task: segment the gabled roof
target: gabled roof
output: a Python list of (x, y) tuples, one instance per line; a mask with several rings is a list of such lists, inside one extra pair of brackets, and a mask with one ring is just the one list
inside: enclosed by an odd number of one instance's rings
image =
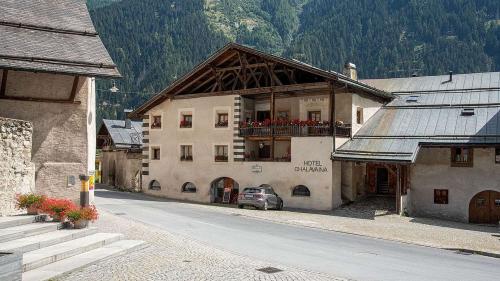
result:
[[(380, 83), (375, 80), (370, 80), (371, 85), (382, 84), (389, 85), (393, 91), (405, 93), (395, 93), (396, 98), (378, 111), (375, 115), (368, 120), (352, 139), (337, 149), (333, 156), (337, 160), (372, 161), (404, 162), (413, 163), (421, 146), (434, 145), (495, 145), (500, 144), (500, 86), (498, 82), (499, 72), (490, 73), (454, 75), (453, 81), (457, 75), (462, 81), (477, 81), (469, 86), (462, 82), (450, 89), (443, 89), (439, 83), (428, 85), (418, 85), (419, 90), (415, 91), (417, 83), (410, 82), (416, 78), (406, 78), (407, 83), (401, 83), (401, 88), (395, 87), (403, 80), (399, 79), (384, 79)], [(419, 82), (426, 82), (438, 81), (443, 77), (437, 78), (427, 77)], [(463, 113), (463, 109), (473, 110), (473, 115)], [(491, 77), (498, 77), (494, 81)], [(489, 80), (483, 79), (490, 76)], [(484, 78), (479, 81), (478, 77)]]
[[(244, 54), (250, 56), (257, 57), (267, 62), (271, 62), (275, 64), (302, 72), (309, 82), (326, 82), (330, 81), (338, 85), (346, 85), (352, 89), (356, 89), (372, 96), (386, 100), (391, 98), (390, 94), (358, 81), (353, 80), (342, 74), (332, 71), (323, 70), (299, 61), (284, 58), (269, 54), (235, 43), (229, 43), (204, 61), (189, 72), (153, 97), (133, 112), (132, 116), (140, 116), (166, 99), (183, 94), (189, 89), (198, 88), (192, 85), (194, 79), (199, 79), (202, 77), (213, 75), (214, 69), (223, 65), (226, 67), (235, 67), (234, 65), (224, 65), (228, 63), (228, 58), (236, 57), (236, 54)], [(225, 91), (229, 94), (238, 92), (233, 89)], [(237, 67), (241, 67), (240, 63)]]
[(86, 7), (85, 1), (67, 0), (54, 1), (50, 0), (4, 0), (0, 6), (0, 68), (9, 69), (101, 77), (121, 77), (113, 62), (95, 30)]
[(103, 125), (106, 129), (110, 137), (113, 142), (114, 147), (118, 149), (120, 148), (129, 149), (133, 147), (133, 146), (142, 147), (142, 121), (131, 121), (131, 128), (127, 129), (125, 126), (125, 120), (115, 120), (103, 119)]

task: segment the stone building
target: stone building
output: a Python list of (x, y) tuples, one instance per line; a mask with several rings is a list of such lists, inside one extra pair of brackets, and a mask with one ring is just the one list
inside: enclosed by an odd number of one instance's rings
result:
[(326, 210), (338, 207), (341, 203), (340, 163), (330, 161), (332, 150), (347, 141), (356, 130), (389, 99), (391, 95), (338, 73), (321, 70), (300, 62), (281, 58), (231, 43), (133, 112), (133, 117), (143, 117), (144, 151), (142, 188), (145, 193), (179, 199), (203, 202), (235, 203), (239, 192), (246, 186), (270, 185), (284, 200), (285, 207), (291, 207)]
[(122, 189), (133, 191), (141, 191), (142, 145), (142, 121), (120, 120), (110, 120), (104, 119), (97, 135), (97, 147), (100, 151), (99, 155), (101, 182)]
[(334, 159), (342, 162), (342, 193), (351, 200), (355, 200), (366, 195), (387, 194), (395, 196), (397, 209), (412, 216), (440, 217), (452, 220), (477, 223), (498, 223), (500, 219), (500, 72), (467, 74), (388, 79), (364, 80), (368, 84), (391, 93), (396, 97), (392, 101), (384, 106), (346, 143), (336, 150)]
[[(107, 52), (93, 26), (84, 1), (18, 0), (4, 0), (0, 6), (0, 117), (18, 119), (32, 123), (32, 140), (31, 159), (35, 167), (35, 188), (37, 192), (52, 196), (65, 197), (78, 200), (80, 186), (78, 180), (78, 174), (87, 174), (94, 169), (95, 153), (95, 77), (110, 78), (121, 76)], [(14, 190), (20, 187), (11, 186)], [(21, 190), (28, 189), (21, 186)]]

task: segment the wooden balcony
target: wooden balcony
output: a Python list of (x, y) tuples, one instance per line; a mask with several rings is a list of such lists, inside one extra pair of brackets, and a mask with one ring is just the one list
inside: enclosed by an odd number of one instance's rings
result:
[[(268, 125), (270, 126), (253, 127), (249, 127), (239, 128), (239, 137), (271, 137), (275, 136), (292, 137), (300, 137), (323, 136), (333, 136), (333, 132), (334, 130), (333, 126), (327, 125), (304, 126), (294, 125), (287, 125), (283, 126), (279, 125)], [(335, 126), (335, 135), (338, 137), (351, 137), (351, 126), (347, 124)]]

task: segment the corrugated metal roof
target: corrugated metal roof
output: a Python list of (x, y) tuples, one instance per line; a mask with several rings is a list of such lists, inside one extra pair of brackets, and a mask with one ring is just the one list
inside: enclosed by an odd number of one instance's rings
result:
[(118, 70), (101, 41), (94, 28), (84, 1), (59, 0), (61, 1), (41, 0), (34, 1), (28, 0), (4, 0), (0, 6), (0, 68), (38, 71), (104, 77), (120, 77)]
[[(457, 75), (453, 78), (461, 88), (457, 85), (444, 89), (439, 82), (445, 76), (427, 77), (421, 80), (413, 78), (372, 80), (371, 85), (383, 86), (396, 93), (395, 99), (381, 109), (365, 123), (353, 138), (334, 152), (334, 159), (341, 160), (403, 162), (414, 162), (420, 146), (425, 145), (458, 145), (462, 144), (479, 145), (493, 145), (500, 144), (500, 95), (499, 72), (493, 73), (484, 73)], [(466, 117), (461, 113), (464, 108), (473, 109), (474, 114)]]
[(429, 76), (402, 78), (378, 79), (370, 79), (360, 80), (360, 82), (367, 84), (384, 91), (394, 93), (432, 91), (453, 91), (460, 90), (500, 88), (500, 72), (487, 72), (485, 73), (453, 74), (452, 79), (453, 80), (449, 81), (449, 75)]
[(132, 121), (130, 129), (125, 128), (125, 120), (115, 120), (103, 119), (103, 123), (109, 133), (115, 147), (120, 148), (130, 148), (134, 145), (139, 145), (142, 147), (142, 121)]

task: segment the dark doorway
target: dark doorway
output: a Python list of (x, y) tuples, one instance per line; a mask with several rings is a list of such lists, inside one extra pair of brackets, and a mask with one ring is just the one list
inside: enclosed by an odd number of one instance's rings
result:
[(385, 168), (377, 168), (377, 172), (376, 176), (377, 182), (377, 193), (380, 194), (389, 194), (389, 179), (388, 170)]
[(263, 144), (265, 145), (259, 146), (259, 159), (267, 159), (271, 158), (270, 151), (271, 153), (271, 146), (269, 145), (267, 145)]
[(270, 119), (271, 118), (270, 113), (270, 111), (257, 111), (257, 121), (262, 122), (266, 120), (266, 119)]
[(211, 203), (237, 204), (237, 199), (239, 192), (239, 184), (231, 178), (226, 177), (222, 177), (215, 180), (211, 183)]
[(477, 194), (471, 199), (469, 206), (469, 222), (472, 223), (498, 224), (500, 220), (500, 192), (487, 190), (489, 191), (484, 191)]

